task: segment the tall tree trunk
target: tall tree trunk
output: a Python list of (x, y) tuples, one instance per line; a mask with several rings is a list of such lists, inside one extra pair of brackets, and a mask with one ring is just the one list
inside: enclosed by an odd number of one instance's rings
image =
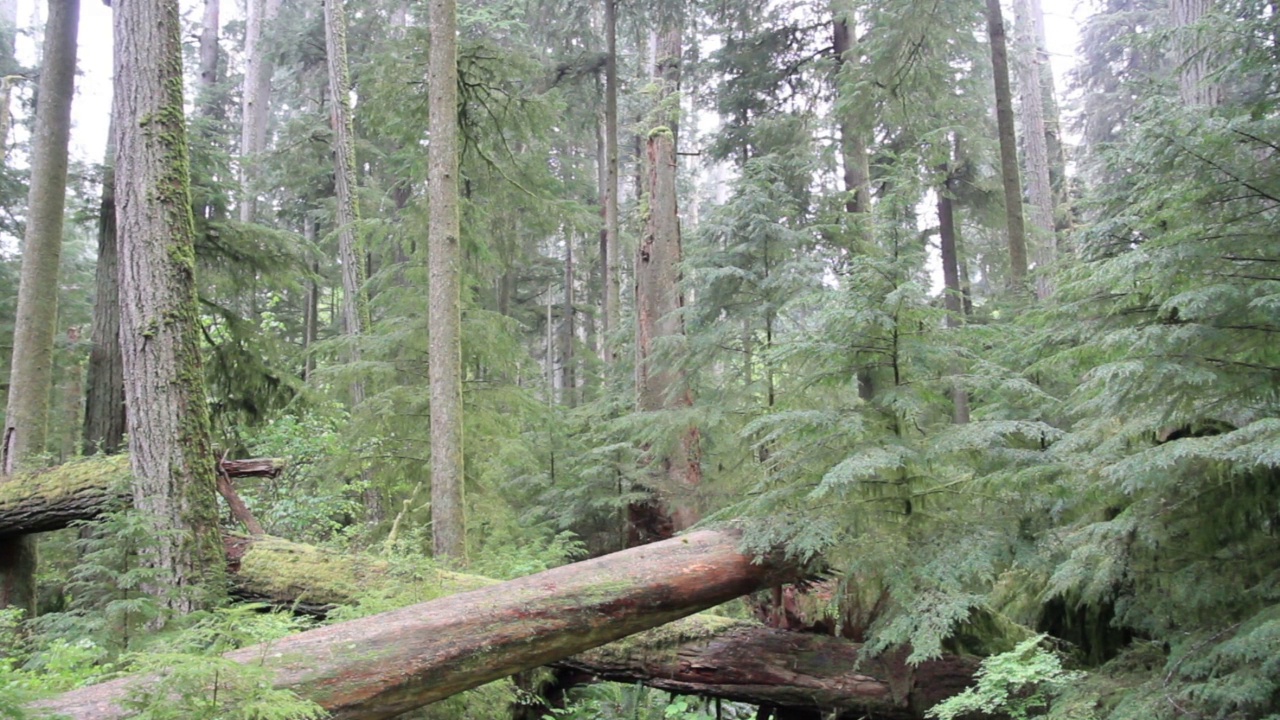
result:
[(1048, 271), (1056, 256), (1055, 211), (1046, 134), (1041, 77), (1040, 56), (1036, 49), (1038, 42), (1030, 0), (1015, 0), (1014, 4), (1018, 38), (1018, 72), (1024, 158), (1028, 179), (1034, 247), (1037, 267), (1036, 294), (1042, 301), (1053, 293), (1053, 283)]
[[(53, 382), (52, 354), (57, 323), (58, 280), (63, 231), (71, 108), (73, 95), (79, 10), (79, 0), (50, 0), (48, 21), (31, 146), (31, 175), (14, 332), (9, 390), (0, 458), (4, 479), (16, 471), (37, 464), (46, 447), (49, 400)], [(29, 615), (34, 612), (36, 552), (35, 538), (22, 538), (0, 544), (0, 606), (14, 606), (26, 609)]]
[(195, 267), (185, 119), (183, 114), (181, 20), (177, 0), (130, 0), (116, 4), (114, 12), (117, 184), (120, 278), (121, 336), (135, 507), (154, 529), (154, 546), (145, 553), (142, 561), (159, 572), (149, 590), (174, 612), (187, 612), (204, 606), (222, 592), (223, 556), (218, 527), (215, 472), (199, 347)]
[[(861, 242), (869, 243), (874, 242), (870, 215), (872, 206), (870, 169), (867, 142), (869, 131), (855, 122), (855, 112), (840, 113), (839, 127), (844, 187), (847, 196), (845, 211), (854, 216)], [(847, 0), (836, 0), (832, 3), (833, 23), (833, 48), (837, 61), (836, 89), (838, 96), (845, 94), (844, 86), (849, 79), (840, 77), (860, 61), (856, 54), (856, 20), (852, 6)], [(861, 369), (857, 374), (859, 396), (865, 401), (874, 398), (874, 380), (869, 370)]]
[[(343, 330), (349, 342), (347, 356), (348, 362), (357, 363), (361, 358), (360, 339), (371, 324), (365, 285), (365, 253), (358, 229), (359, 218), (353, 126), (350, 99), (350, 87), (346, 37), (347, 29), (344, 0), (325, 0), (323, 4), (330, 97), (332, 102), (333, 146), (339, 259), (342, 267), (343, 298), (342, 303)], [(376, 523), (386, 518), (380, 493), (370, 483), (366, 473), (366, 487), (363, 496), (367, 520)], [(364, 381), (358, 379), (352, 382), (350, 389), (352, 406), (358, 406), (365, 401)]]
[[(312, 350), (318, 336), (318, 320), (320, 288), (316, 278), (319, 273), (319, 261), (311, 261), (311, 277), (307, 279), (304, 303), (304, 319), (303, 340), (304, 360), (303, 377), (304, 381), (310, 381), (315, 369), (315, 360)], [(303, 237), (308, 247), (315, 247), (317, 234), (316, 221), (312, 213), (306, 212), (303, 219)]]
[[(661, 127), (651, 132), (648, 142), (647, 172), (648, 176), (648, 214), (636, 261), (636, 362), (637, 408), (641, 413), (692, 406), (692, 398), (684, 384), (683, 371), (661, 365), (655, 355), (655, 346), (668, 338), (683, 336), (684, 328), (680, 312), (684, 304), (680, 286), (681, 238), (677, 204), (675, 139), (667, 128)], [(692, 427), (684, 431), (675, 449), (657, 462), (649, 474), (654, 498), (647, 503), (633, 507), (630, 512), (629, 543), (633, 545), (664, 538), (697, 522), (695, 494), (701, 480), (698, 429)]]
[(1006, 34), (999, 0), (986, 0), (986, 13), (992, 60), (1002, 177), (1006, 210), (1007, 238), (1009, 252), (1010, 280), (1015, 293), (1025, 292), (1028, 266), (1021, 186), (1018, 167), (1017, 144), (1009, 76)]
[(60, 429), (61, 433), (58, 452), (58, 462), (68, 462), (76, 456), (80, 441), (84, 389), (83, 384), (84, 370), (79, 352), (76, 347), (79, 343), (81, 329), (78, 325), (67, 328), (66, 338), (70, 355), (67, 365), (62, 371), (63, 380), (60, 391), (62, 400)]
[[(343, 0), (325, 0), (324, 5), (329, 87), (332, 106), (334, 174), (339, 261), (342, 267), (342, 297), (341, 311), (344, 333), (352, 340), (348, 358), (354, 362), (360, 359), (358, 339), (369, 325), (368, 308), (364, 293), (364, 250), (358, 234), (359, 210), (356, 195), (356, 177), (353, 127), (352, 123), (346, 41), (346, 19)], [(352, 387), (353, 401), (356, 405), (363, 401), (363, 386), (357, 382)]]
[(1055, 216), (1055, 230), (1064, 230), (1070, 227), (1069, 213), (1062, 211), (1068, 207), (1069, 183), (1066, 174), (1066, 153), (1061, 130), (1061, 115), (1057, 99), (1056, 84), (1052, 69), (1052, 63), (1047, 44), (1047, 35), (1042, 0), (1031, 0), (1031, 19), (1035, 32), (1036, 46), (1035, 50), (1039, 61), (1040, 81), (1045, 129), (1045, 138), (1049, 156), (1050, 173), (1056, 211)]
[(245, 46), (246, 63), (242, 97), (242, 119), (240, 153), (240, 183), (242, 196), (239, 208), (239, 220), (244, 223), (252, 223), (256, 214), (257, 196), (251, 187), (250, 174), (259, 154), (265, 149), (272, 75), (275, 67), (264, 47), (265, 31), (274, 21), (279, 11), (281, 0), (248, 0), (248, 18), (246, 27)]
[(451, 563), (465, 562), (465, 531), (463, 433), (461, 379), (460, 294), (461, 259), (458, 196), (458, 128), (456, 0), (430, 0), (429, 101), (429, 243), (430, 321), (429, 358), (433, 542), (436, 556)]
[(202, 22), (202, 28), (199, 43), (199, 81), (202, 93), (211, 94), (219, 79), (218, 69), (219, 65), (220, 0), (205, 0), (205, 6)]
[(120, 323), (118, 250), (116, 227), (115, 184), (115, 141), (116, 123), (113, 115), (110, 124), (105, 160), (98, 222), (97, 265), (95, 269), (95, 299), (91, 335), (91, 346), (87, 372), (83, 434), (83, 452), (87, 455), (95, 453), (114, 454), (122, 450), (126, 424), (125, 396), (119, 333)]
[(0, 0), (0, 161), (7, 160), (8, 144), (8, 137), (11, 121), (11, 94), (17, 68), (16, 49), (18, 6), (17, 0)]
[(609, 336), (620, 328), (621, 306), (619, 215), (619, 177), (617, 35), (617, 0), (604, 0), (606, 45), (604, 133), (605, 147), (605, 183), (603, 191), (604, 209), (604, 238), (602, 259), (604, 295), (602, 358), (609, 364), (616, 359)]
[[(681, 370), (663, 366), (655, 354), (655, 347), (666, 339), (684, 336), (680, 266), (682, 256), (677, 187), (677, 134), (680, 118), (679, 96), (681, 72), (683, 18), (674, 12), (651, 37), (653, 52), (653, 78), (659, 89), (654, 115), (657, 126), (649, 132), (644, 166), (647, 213), (635, 267), (637, 410), (647, 412), (690, 407), (694, 403)], [(648, 477), (651, 500), (631, 505), (628, 512), (628, 544), (635, 545), (665, 538), (698, 522), (697, 492), (701, 483), (700, 438), (697, 426), (683, 430), (672, 450), (659, 458), (653, 458)]]
[[(937, 190), (938, 204), (940, 250), (944, 281), (944, 306), (947, 312), (946, 326), (952, 329), (960, 327), (963, 323), (964, 311), (957, 250), (958, 234), (954, 216), (954, 179), (950, 166), (943, 169), (946, 174), (944, 185)], [(951, 392), (953, 403), (953, 423), (964, 424), (970, 421), (968, 393), (959, 383), (954, 383)]]
[(575, 279), (573, 249), (573, 237), (571, 233), (564, 238), (566, 243), (564, 277), (564, 291), (560, 335), (561, 376), (562, 402), (569, 407), (576, 407), (577, 377), (574, 350), (576, 335), (574, 285)]
[(1214, 0), (1170, 0), (1172, 22), (1176, 32), (1174, 43), (1179, 85), (1179, 92), (1182, 102), (1187, 106), (1215, 107), (1221, 104), (1223, 97), (1222, 86), (1212, 77), (1218, 70), (1218, 60), (1210, 42), (1201, 37), (1196, 27), (1213, 8)]

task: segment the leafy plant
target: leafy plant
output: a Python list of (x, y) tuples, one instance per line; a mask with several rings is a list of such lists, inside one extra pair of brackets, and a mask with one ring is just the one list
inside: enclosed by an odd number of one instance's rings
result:
[(1058, 654), (1044, 647), (1048, 636), (1040, 635), (1021, 642), (1012, 651), (985, 658), (976, 676), (978, 681), (976, 685), (940, 703), (928, 711), (928, 715), (943, 720), (953, 720), (975, 713), (1006, 716), (1018, 720), (1044, 715), (1049, 708), (1052, 700), (1070, 684), (1079, 681), (1085, 674), (1064, 669)]

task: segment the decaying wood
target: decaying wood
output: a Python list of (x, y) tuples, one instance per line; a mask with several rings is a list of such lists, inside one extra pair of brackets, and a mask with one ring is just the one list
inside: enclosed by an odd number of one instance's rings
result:
[[(288, 688), (321, 705), (337, 720), (387, 718), (499, 678), (550, 663), (694, 613), (784, 579), (788, 568), (774, 561), (757, 562), (739, 551), (737, 534), (724, 531), (702, 531), (442, 599), (294, 635), (264, 646), (254, 646), (227, 654), (232, 660), (262, 664), (273, 672), (275, 687)], [(132, 687), (155, 680), (150, 676), (132, 676), (66, 693), (40, 706), (82, 720), (112, 720), (129, 716), (118, 705)]]
[(602, 679), (641, 684), (660, 690), (726, 699), (758, 705), (849, 711), (877, 718), (921, 718), (929, 707), (970, 685), (977, 660), (949, 656), (911, 668), (897, 658), (861, 658), (861, 644), (826, 635), (792, 632), (764, 627), (752, 622), (700, 615), (559, 661), (556, 665), (579, 670)]
[(249, 533), (254, 536), (261, 536), (265, 534), (264, 528), (252, 513), (237, 492), (229, 476), (223, 472), (218, 472), (216, 480), (216, 488), (227, 504), (233, 517), (242, 524)]
[[(929, 706), (969, 685), (977, 662), (970, 658), (947, 656), (909, 670), (898, 658), (860, 660), (861, 645), (841, 638), (768, 628), (755, 621), (730, 619), (701, 613), (553, 663), (585, 677), (644, 684), (662, 690), (772, 706), (856, 710), (880, 718), (920, 718)], [(362, 593), (376, 586), (389, 596), (429, 600), (496, 584), (489, 578), (441, 570), (424, 577), (398, 575), (391, 563), (373, 557), (339, 553), (275, 538), (227, 537), (227, 547), (237, 595), (243, 599), (266, 602), (321, 616), (332, 606), (356, 603)]]
[[(61, 529), (78, 520), (87, 520), (96, 517), (114, 502), (130, 499), (130, 463), (127, 455), (92, 458), (18, 476), (0, 487), (0, 538)], [(275, 477), (285, 466), (284, 460), (264, 458), (221, 462), (225, 473), (231, 477)]]

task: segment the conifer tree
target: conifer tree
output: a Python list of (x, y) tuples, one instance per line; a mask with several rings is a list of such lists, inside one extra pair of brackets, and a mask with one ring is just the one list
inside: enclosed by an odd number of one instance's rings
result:
[(182, 86), (181, 19), (176, 0), (129, 0), (114, 6), (115, 55), (116, 187), (120, 271), (121, 341), (127, 406), (133, 502), (153, 531), (156, 544), (143, 557), (158, 577), (147, 589), (171, 609), (182, 614), (204, 606), (223, 591), (220, 585), (224, 555), (218, 529), (213, 455), (198, 338), (193, 233)]
[(1017, 143), (1011, 92), (1005, 24), (999, 0), (986, 0), (986, 14), (995, 92), (995, 102), (999, 136), (1001, 176), (1004, 190), (1006, 225), (1011, 284), (1015, 292), (1025, 292), (1028, 268), (1027, 247), (1020, 175), (1018, 168)]
[[(68, 154), (79, 20), (79, 0), (50, 0), (32, 148), (31, 181), (28, 194), (26, 231), (22, 242), (22, 274), (19, 284), (8, 398), (0, 457), (0, 471), (6, 477), (20, 470), (38, 467), (46, 446), (50, 395), (53, 383), (53, 353), (57, 319), (58, 279), (63, 236)], [(35, 537), (26, 536), (6, 541), (0, 547), (0, 606), (19, 606), (34, 614)]]
[(83, 450), (86, 455), (95, 453), (114, 454), (122, 449), (126, 427), (125, 396), (119, 333), (120, 323), (118, 241), (116, 229), (115, 182), (115, 123), (113, 118), (108, 136), (99, 208), (97, 235), (97, 258), (94, 287), (95, 299), (90, 341), (91, 346), (86, 379)]
[(461, 236), (458, 203), (458, 176), (457, 13), (455, 0), (433, 0), (429, 3), (431, 36), (429, 70), (430, 161), (429, 198), (430, 351), (429, 355), (431, 434), (432, 522), (435, 553), (441, 559), (457, 563), (466, 562), (464, 487), (461, 338), (460, 334)]
[(1044, 98), (1041, 87), (1042, 73), (1034, 15), (1030, 0), (1014, 0), (1015, 18), (1018, 30), (1017, 53), (1019, 99), (1025, 167), (1028, 184), (1033, 233), (1032, 238), (1038, 271), (1036, 281), (1037, 296), (1043, 300), (1052, 294), (1053, 284), (1048, 270), (1056, 256), (1055, 213), (1044, 111)]

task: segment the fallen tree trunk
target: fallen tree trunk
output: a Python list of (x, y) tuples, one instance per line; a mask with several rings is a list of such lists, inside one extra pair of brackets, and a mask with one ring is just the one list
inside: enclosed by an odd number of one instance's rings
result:
[[(553, 663), (591, 678), (643, 684), (657, 689), (762, 705), (851, 710), (886, 718), (922, 718), (924, 710), (970, 685), (977, 659), (948, 656), (910, 668), (898, 658), (862, 659), (860, 644), (826, 635), (770, 629), (754, 621), (730, 619), (701, 613)], [(246, 600), (265, 602), (321, 616), (335, 605), (353, 604), (372, 587), (381, 588), (387, 596), (433, 599), (496, 584), (489, 578), (446, 571), (402, 578), (388, 561), (361, 555), (342, 554), (276, 538), (227, 537), (227, 547), (237, 595)]]
[[(290, 689), (324, 707), (337, 720), (373, 720), (389, 717), (509, 675), (560, 660), (617, 639), (678, 619), (784, 579), (786, 567), (776, 562), (757, 562), (738, 551), (734, 532), (702, 531), (438, 600), (290, 636), (268, 645), (241, 649), (226, 656), (239, 662), (259, 663), (273, 671), (275, 687)], [(155, 681), (154, 677), (132, 676), (66, 693), (37, 707), (83, 720), (114, 720), (129, 717), (119, 704), (135, 686)]]
[(837, 637), (767, 628), (756, 623), (700, 614), (557, 662), (557, 666), (578, 670), (600, 679), (641, 684), (665, 691), (726, 699), (764, 706), (810, 708), (826, 711), (853, 711), (856, 717), (916, 719), (939, 701), (960, 692), (972, 682), (977, 659), (948, 656), (913, 667), (906, 665), (898, 653), (886, 658), (861, 658), (861, 645)]
[[(131, 473), (128, 455), (116, 455), (90, 458), (18, 476), (0, 486), (0, 538), (63, 529), (74, 521), (94, 519), (114, 502), (129, 499)], [(285, 465), (281, 459), (220, 460), (221, 473), (229, 478), (252, 477), (275, 477)]]

